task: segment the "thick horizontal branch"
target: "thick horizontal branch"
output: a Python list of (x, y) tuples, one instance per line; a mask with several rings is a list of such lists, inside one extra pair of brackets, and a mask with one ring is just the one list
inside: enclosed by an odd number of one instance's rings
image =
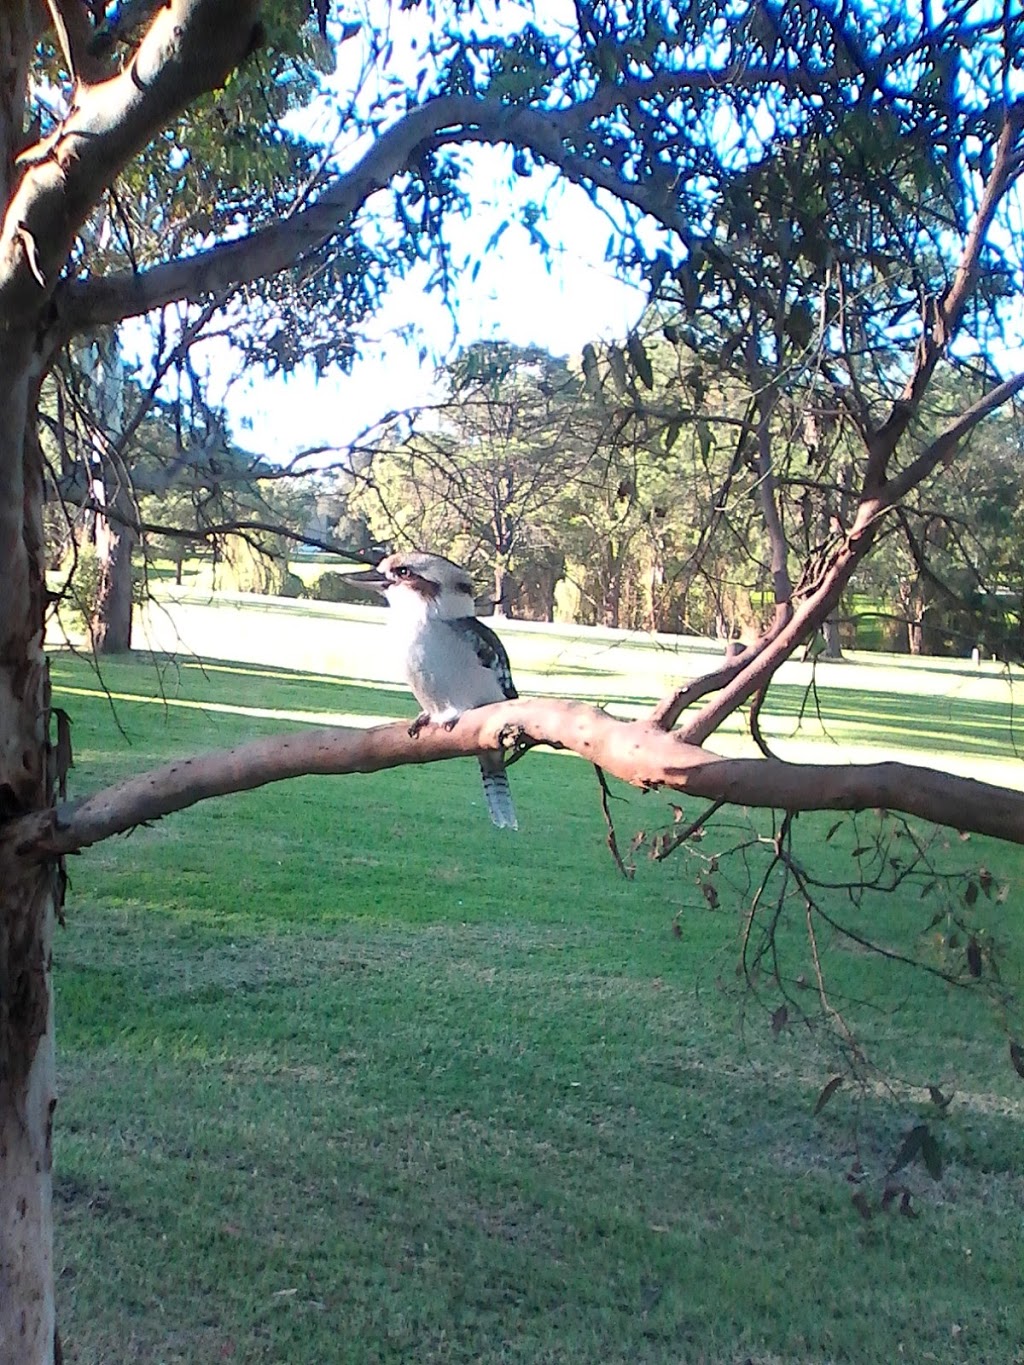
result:
[[(585, 100), (558, 110), (518, 109), (496, 99), (474, 95), (433, 97), (378, 135), (364, 156), (317, 198), (285, 219), (230, 242), (224, 242), (140, 272), (119, 272), (105, 277), (69, 282), (61, 291), (59, 306), (62, 335), (71, 335), (188, 299), (233, 289), (289, 268), (343, 231), (370, 197), (415, 164), (425, 148), (466, 142), (505, 143), (528, 147), (578, 181), (605, 188), (664, 220), (671, 229), (687, 235), (688, 223), (661, 191), (645, 190), (616, 174), (596, 157), (575, 153), (573, 144), (617, 108), (670, 98), (682, 92), (718, 91), (725, 77), (719, 70), (681, 70), (607, 86)], [(822, 89), (838, 78), (835, 72), (806, 73), (767, 67), (729, 73), (729, 80), (751, 89), (773, 84), (808, 92)]]
[(412, 738), (402, 723), (365, 729), (323, 728), (265, 738), (233, 748), (183, 759), (109, 787), (82, 801), (10, 822), (0, 842), (0, 870), (11, 857), (37, 859), (70, 853), (208, 799), (257, 788), (272, 782), (306, 774), (333, 775), (364, 773), (480, 753), (516, 739), (571, 750), (627, 783), (644, 788), (666, 787), (691, 796), (727, 804), (790, 810), (854, 810), (882, 807), (962, 830), (1024, 844), (1024, 793), (899, 762), (864, 764), (792, 764), (771, 758), (735, 759), (713, 754), (645, 721), (622, 721), (580, 702), (532, 699), (498, 704), (466, 713), (451, 731), (431, 725)]
[(176, 302), (224, 292), (286, 269), (322, 246), (345, 227), (372, 194), (387, 185), (414, 160), (417, 149), (444, 126), (459, 122), (477, 109), (479, 101), (461, 97), (435, 99), (403, 117), (401, 121), (380, 135), (358, 164), (308, 206), (266, 228), (141, 272), (122, 272), (67, 284), (58, 301), (62, 330), (68, 335), (144, 313)]

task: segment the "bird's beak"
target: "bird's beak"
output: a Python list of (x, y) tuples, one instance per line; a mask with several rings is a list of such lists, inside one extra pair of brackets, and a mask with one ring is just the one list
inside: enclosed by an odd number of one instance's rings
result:
[(381, 593), (384, 593), (391, 584), (390, 580), (376, 568), (372, 568), (346, 575), (346, 581), (359, 588), (364, 588)]

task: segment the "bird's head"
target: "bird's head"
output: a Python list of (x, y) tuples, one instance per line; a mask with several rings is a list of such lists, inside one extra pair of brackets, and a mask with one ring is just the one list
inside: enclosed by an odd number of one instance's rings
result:
[(392, 607), (417, 615), (455, 618), (476, 614), (471, 580), (464, 569), (445, 557), (421, 551), (393, 553), (380, 562), (374, 571), (358, 576), (362, 583), (382, 593)]

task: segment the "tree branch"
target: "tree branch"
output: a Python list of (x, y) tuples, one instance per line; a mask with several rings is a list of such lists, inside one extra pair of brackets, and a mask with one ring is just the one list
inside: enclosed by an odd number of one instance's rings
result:
[(381, 134), (355, 167), (311, 203), (288, 218), (234, 241), (221, 243), (183, 259), (170, 261), (143, 272), (118, 272), (105, 277), (68, 282), (57, 299), (63, 337), (150, 311), (174, 302), (223, 291), (280, 272), (321, 247), (340, 231), (373, 193), (383, 188), (410, 164), (420, 146), (446, 126), (456, 126), (480, 113), (484, 102), (470, 97), (439, 97), (406, 114), (396, 125)]
[[(794, 649), (822, 625), (873, 543), (880, 520), (945, 459), (951, 457), (958, 443), (981, 421), (1024, 388), (1024, 373), (1000, 384), (964, 412), (874, 498), (864, 498), (851, 531), (833, 553), (818, 582), (804, 598), (789, 620), (775, 623), (765, 642), (758, 641), (756, 653), (741, 656), (736, 674), (724, 682), (717, 696), (683, 726), (679, 734), (693, 744), (702, 744), (729, 713), (766, 687), (775, 671)], [(652, 718), (662, 725), (674, 722), (692, 700), (701, 680), (660, 703)]]
[(17, 158), (25, 173), (8, 206), (0, 235), (0, 306), (9, 329), (33, 325), (46, 298), (54, 292), (75, 235), (98, 200), (123, 167), (153, 136), (195, 98), (220, 84), (248, 53), (259, 8), (258, 0), (168, 0), (159, 9), (128, 65), (117, 75), (96, 85), (78, 85), (72, 110), (55, 132)]
[(681, 728), (679, 735), (691, 744), (700, 745), (718, 728), (724, 718), (757, 693), (765, 690), (775, 672), (800, 644), (811, 637), (838, 603), (842, 592), (873, 543), (880, 513), (877, 505), (864, 503), (853, 529), (836, 549), (820, 580), (788, 618), (774, 623), (770, 636), (744, 664), (737, 676)]
[[(617, 109), (680, 93), (719, 90), (726, 78), (724, 72), (702, 69), (626, 81), (603, 89), (584, 101), (558, 110), (514, 109), (499, 100), (475, 96), (438, 96), (423, 103), (380, 134), (361, 160), (324, 193), (286, 219), (234, 241), (222, 243), (141, 273), (120, 272), (104, 278), (70, 281), (62, 288), (59, 304), (62, 338), (186, 299), (226, 289), (284, 270), (319, 249), (345, 226), (368, 198), (411, 165), (425, 147), (470, 142), (519, 144), (561, 168), (570, 179), (606, 188), (689, 238), (689, 222), (662, 189), (628, 181), (597, 159), (574, 152), (571, 141), (589, 130), (592, 123)], [(754, 68), (729, 74), (728, 81), (755, 89), (760, 81), (806, 92), (818, 91), (840, 77), (833, 70), (812, 74), (796, 70)]]
[(962, 413), (912, 461), (886, 484), (881, 498), (885, 505), (896, 506), (932, 473), (940, 463), (952, 459), (958, 445), (979, 423), (1024, 389), (1024, 372), (994, 387)]
[(956, 331), (968, 302), (977, 284), (982, 254), (999, 205), (1010, 186), (1020, 173), (1018, 144), (1024, 124), (1024, 100), (1008, 107), (994, 152), (993, 166), (983, 189), (979, 205), (969, 230), (951, 283), (940, 298), (930, 300), (916, 354), (914, 368), (888, 418), (869, 440), (869, 459), (863, 487), (869, 494), (876, 495), (886, 482), (889, 461), (919, 406), (937, 364)]
[(767, 630), (755, 641), (746, 647), (730, 661), (719, 668), (679, 686), (660, 700), (650, 715), (649, 720), (652, 725), (664, 730), (670, 730), (688, 707), (709, 694), (725, 688), (741, 675), (775, 638), (786, 623), (786, 618), (777, 616)]
[(792, 764), (769, 758), (722, 758), (644, 721), (623, 722), (583, 702), (529, 699), (480, 708), (464, 714), (452, 730), (430, 725), (412, 739), (404, 722), (366, 729), (324, 728), (260, 739), (229, 749), (183, 759), (109, 787), (80, 802), (10, 821), (0, 840), (0, 871), (6, 873), (19, 858), (37, 860), (70, 853), (205, 800), (305, 774), (333, 775), (363, 773), (469, 755), (504, 747), (512, 740), (571, 750), (627, 783), (644, 788), (665, 787), (714, 802), (789, 810), (856, 810), (880, 806), (947, 826), (1024, 844), (1024, 793), (900, 762), (848, 765)]
[(92, 49), (94, 31), (89, 23), (82, 0), (47, 0), (52, 22), (67, 66), (74, 80), (89, 84), (97, 82), (109, 76), (112, 72), (109, 63), (99, 58)]

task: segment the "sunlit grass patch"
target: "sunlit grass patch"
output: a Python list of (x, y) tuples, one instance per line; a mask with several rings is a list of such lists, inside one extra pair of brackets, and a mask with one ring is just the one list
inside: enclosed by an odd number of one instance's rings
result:
[[(1019, 1287), (1023, 1099), (997, 1015), (978, 997), (831, 941), (826, 946), (837, 998), (850, 1005), (901, 1100), (844, 1085), (814, 1118), (834, 1054), (796, 1020), (773, 1033), (770, 1007), (742, 996), (735, 972), (746, 884), (740, 866), (723, 867), (715, 910), (700, 889), (708, 871), (686, 856), (655, 867), (638, 848), (633, 882), (614, 873), (590, 767), (568, 757), (531, 753), (511, 773), (523, 828), (512, 838), (489, 827), (472, 760), (360, 777), (303, 779), (197, 807), (72, 859), (67, 922), (55, 949), (61, 1101), (56, 1115), (57, 1267), (65, 1358), (72, 1361), (637, 1362), (1012, 1361), (1024, 1334)], [(82, 661), (54, 658), (55, 701), (70, 710), (76, 754), (72, 796), (156, 761), (333, 716), (411, 715), (415, 706), (395, 688), (260, 664), (182, 662), (157, 676), (143, 657), (103, 665), (113, 708)], [(1018, 851), (951, 836), (936, 858), (989, 867), (1008, 899), (976, 900), (985, 930), (1004, 939), (1008, 983), (1020, 954)], [(903, 1172), (917, 1218), (879, 1207), (883, 1175), (909, 1126), (927, 1114), (947, 1159), (938, 1185), (917, 1162)], [(801, 846), (824, 878), (849, 875), (853, 849), (874, 835), (871, 817), (825, 841), (832, 818), (800, 817)], [(920, 945), (929, 913), (913, 892), (862, 913), (887, 946)], [(620, 840), (673, 822), (664, 797), (615, 789)], [(741, 811), (711, 827), (699, 853), (750, 837)], [(957, 1092), (941, 1120), (930, 1109), (924, 1082)], [(783, 943), (797, 964), (804, 946), (797, 925)], [(870, 1219), (850, 1202), (860, 1189), (870, 1194)], [(864, 700), (864, 722), (880, 709), (880, 696)], [(859, 1159), (863, 1185), (846, 1180)]]

